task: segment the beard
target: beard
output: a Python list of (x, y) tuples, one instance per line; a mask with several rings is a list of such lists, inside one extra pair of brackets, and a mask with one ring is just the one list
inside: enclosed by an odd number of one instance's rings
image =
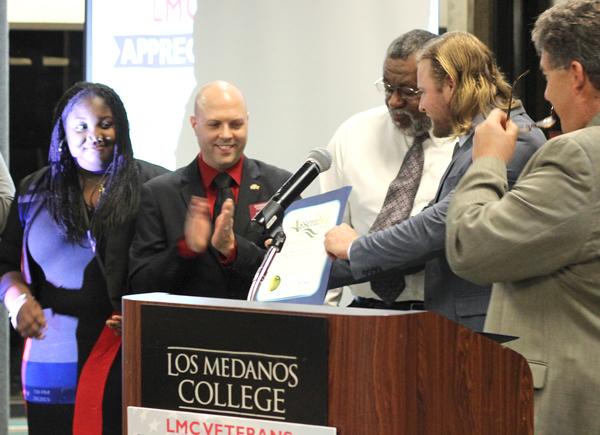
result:
[(432, 132), (433, 136), (440, 138), (452, 136), (453, 132), (452, 126), (450, 122), (437, 121), (433, 121), (433, 127)]
[[(407, 135), (413, 137), (419, 136), (427, 133), (430, 129), (432, 125), (431, 120), (424, 113), (415, 113), (409, 110), (403, 109), (389, 109), (390, 114), (395, 125), (403, 131)], [(403, 116), (408, 117), (410, 121), (410, 125), (406, 127), (401, 126), (396, 120), (399, 116)]]

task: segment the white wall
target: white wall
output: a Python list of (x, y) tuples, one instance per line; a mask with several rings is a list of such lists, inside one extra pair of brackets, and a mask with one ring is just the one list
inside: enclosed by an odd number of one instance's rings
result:
[(7, 0), (7, 15), (9, 23), (66, 23), (83, 24), (85, 15), (85, 0)]
[[(188, 121), (195, 86), (216, 79), (225, 79), (239, 86), (246, 97), (250, 114), (250, 124), (247, 154), (293, 171), (302, 163), (310, 149), (326, 145), (338, 125), (351, 114), (383, 103), (383, 96), (376, 91), (372, 83), (381, 76), (384, 53), (392, 39), (413, 28), (430, 28), (437, 32), (437, 0), (406, 2), (380, 0), (377, 5), (361, 0), (197, 0), (197, 11), (193, 24), (193, 50), (195, 61), (192, 70), (181, 67), (112, 68), (120, 54), (115, 35), (168, 36), (186, 32), (188, 22), (185, 16), (169, 13), (177, 23), (171, 27), (167, 19), (160, 24), (155, 17), (165, 18), (164, 9), (155, 7), (168, 0), (153, 0), (154, 4), (140, 0), (93, 0), (92, 19), (98, 18), (100, 25), (91, 24), (94, 63), (102, 62), (102, 72), (92, 67), (90, 79), (109, 83), (122, 95), (129, 113), (136, 155), (169, 167), (179, 167), (189, 162), (199, 150)], [(115, 17), (115, 1), (124, 12)], [(100, 26), (112, 16), (111, 26)], [(181, 0), (184, 6), (189, 0)]]

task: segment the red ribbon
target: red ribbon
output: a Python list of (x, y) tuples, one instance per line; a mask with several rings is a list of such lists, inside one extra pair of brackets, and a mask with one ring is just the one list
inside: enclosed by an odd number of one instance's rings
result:
[(73, 425), (73, 435), (102, 435), (103, 420), (102, 415), (102, 406), (105, 387), (109, 372), (121, 345), (121, 337), (116, 335), (113, 330), (105, 326), (102, 331), (81, 371), (76, 394)]

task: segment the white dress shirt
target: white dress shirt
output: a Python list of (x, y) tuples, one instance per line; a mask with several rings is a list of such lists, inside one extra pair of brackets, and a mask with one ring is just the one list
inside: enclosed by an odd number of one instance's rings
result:
[[(351, 185), (352, 189), (346, 208), (344, 221), (350, 225), (361, 235), (367, 234), (382, 206), (390, 183), (398, 173), (405, 155), (415, 138), (407, 136), (393, 123), (386, 106), (380, 106), (351, 116), (339, 127), (327, 147), (332, 156), (332, 167), (319, 175), (321, 191), (325, 192), (342, 186)], [(431, 136), (423, 142), (424, 156), (424, 164), (422, 178), (415, 198), (411, 216), (420, 212), (435, 196), (442, 176), (451, 160), (455, 138), (436, 138)], [(405, 277), (406, 287), (397, 300), (423, 300), (424, 273), (420, 272)], [(379, 299), (371, 290), (369, 283), (350, 285), (353, 295)]]

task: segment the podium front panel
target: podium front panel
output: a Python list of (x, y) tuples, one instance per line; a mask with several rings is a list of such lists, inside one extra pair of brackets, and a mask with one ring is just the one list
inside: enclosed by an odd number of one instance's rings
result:
[(141, 344), (142, 406), (146, 407), (269, 419), (319, 425), (327, 425), (328, 344), (327, 321), (322, 318), (310, 318), (262, 312), (219, 311), (194, 307), (146, 305), (141, 308)]

